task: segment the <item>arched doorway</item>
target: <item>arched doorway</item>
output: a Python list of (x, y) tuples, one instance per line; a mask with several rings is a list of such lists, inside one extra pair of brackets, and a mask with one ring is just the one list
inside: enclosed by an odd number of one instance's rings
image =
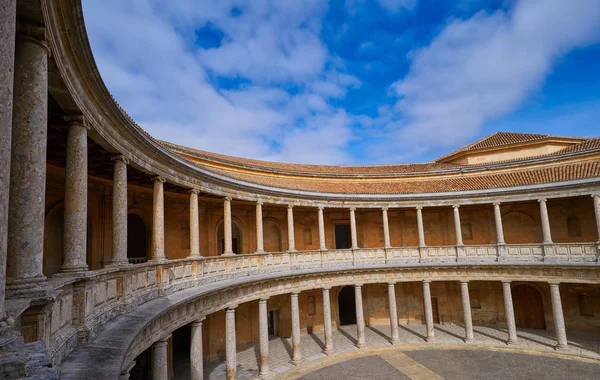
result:
[(263, 225), (263, 230), (264, 250), (267, 252), (281, 252), (282, 250), (281, 231), (278, 225), (272, 220), (264, 220)]
[(533, 286), (525, 284), (521, 284), (512, 288), (512, 293), (514, 308), (516, 327), (545, 329), (545, 320), (543, 302), (542, 296), (537, 288)]
[[(241, 253), (242, 245), (242, 230), (240, 226), (237, 222), (233, 220), (232, 223), (232, 250), (235, 255)], [(221, 256), (224, 252), (224, 226), (223, 221), (221, 221), (218, 228), (217, 238), (218, 252)]]
[(131, 264), (135, 264), (142, 263), (147, 261), (147, 233), (146, 226), (143, 220), (139, 215), (130, 212), (127, 219), (127, 257)]
[(339, 317), (340, 325), (349, 325), (356, 324), (356, 313), (355, 292), (353, 286), (345, 286), (340, 292), (338, 296), (338, 303)]

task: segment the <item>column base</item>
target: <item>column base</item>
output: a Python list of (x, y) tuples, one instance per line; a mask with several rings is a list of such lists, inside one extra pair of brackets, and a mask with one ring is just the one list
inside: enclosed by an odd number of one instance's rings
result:
[(328, 356), (333, 354), (337, 352), (336, 350), (332, 348), (333, 349), (326, 349), (322, 351), (322, 353)]
[(432, 343), (436, 341), (436, 340), (435, 336), (429, 336), (425, 338), (426, 342), (428, 343)]
[(169, 260), (165, 258), (161, 258), (157, 259), (152, 259), (148, 260), (148, 263), (153, 264), (164, 264), (168, 262), (169, 262)]
[(568, 345), (564, 345), (558, 344), (554, 347), (556, 349), (554, 350), (561, 351), (565, 351), (569, 350), (569, 349)]
[(515, 346), (519, 345), (518, 341), (517, 340), (511, 341), (513, 340), (507, 340), (506, 343), (508, 346)]
[(117, 261), (112, 261), (105, 265), (105, 268), (109, 268), (126, 267), (133, 265), (134, 264), (130, 264), (128, 260), (121, 260)]
[(357, 343), (356, 346), (358, 349), (363, 349), (367, 348), (367, 344), (365, 343)]
[(474, 339), (465, 338), (465, 343), (470, 344), (471, 344), (475, 343)]
[(193, 260), (200, 260), (204, 258), (205, 257), (201, 256), (198, 252), (198, 254), (190, 255), (186, 258), (188, 259)]
[(291, 361), (292, 364), (294, 365), (298, 365), (304, 361), (304, 359), (302, 358), (293, 358)]
[(87, 264), (82, 264), (84, 265), (64, 265), (60, 267), (60, 273), (69, 274), (73, 274), (82, 272), (86, 272), (90, 269), (89, 268)]
[(265, 371), (267, 372), (259, 372), (259, 378), (262, 379), (267, 379), (271, 377), (272, 375), (270, 371)]
[(231, 257), (236, 255), (232, 252), (225, 252), (220, 256), (225, 257)]
[(41, 275), (35, 277), (14, 279), (10, 278), (7, 278), (6, 283), (6, 299), (25, 298), (36, 298), (43, 297), (47, 295), (46, 283), (47, 279), (45, 276)]
[(401, 344), (401, 343), (400, 339), (391, 339), (390, 342), (392, 345), (396, 345)]

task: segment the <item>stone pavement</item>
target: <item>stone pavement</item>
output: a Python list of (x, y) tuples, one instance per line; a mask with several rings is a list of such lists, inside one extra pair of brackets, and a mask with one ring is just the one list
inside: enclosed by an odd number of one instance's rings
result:
[[(456, 325), (435, 325), (435, 341), (431, 343), (425, 343), (426, 329), (424, 325), (399, 325), (401, 344), (398, 348), (419, 346), (425, 348), (443, 347), (447, 345), (469, 347), (473, 345), (463, 342), (464, 327)], [(269, 344), (269, 364), (274, 376), (296, 368), (290, 361), (292, 353), (291, 338), (271, 337)], [(526, 329), (518, 329), (519, 345), (515, 348), (543, 351), (549, 353), (555, 353), (554, 347), (556, 343), (554, 333), (546, 330)], [(559, 353), (573, 354), (593, 358), (600, 359), (600, 336), (591, 336), (591, 334), (568, 334), (570, 349)], [(321, 352), (324, 347), (323, 338), (323, 333), (301, 335), (301, 349), (304, 361), (300, 366), (328, 357)], [(251, 379), (256, 378), (258, 371), (258, 347), (254, 346), (237, 353), (238, 379)], [(506, 347), (507, 331), (501, 328), (474, 326), (474, 332), (475, 344), (493, 347)], [(337, 354), (350, 352), (358, 350), (355, 346), (356, 326), (350, 325), (333, 331), (334, 348), (338, 351), (331, 358)], [(390, 347), (388, 339), (390, 332), (389, 325), (369, 326), (365, 328), (366, 340), (369, 348), (384, 347)], [(205, 363), (205, 380), (219, 380), (225, 378), (225, 362), (215, 362)], [(175, 379), (189, 379), (189, 358), (179, 358), (175, 364)]]

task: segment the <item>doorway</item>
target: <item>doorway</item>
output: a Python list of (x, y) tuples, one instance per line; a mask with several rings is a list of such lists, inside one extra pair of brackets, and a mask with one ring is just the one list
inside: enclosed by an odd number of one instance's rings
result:
[(347, 249), (351, 247), (351, 235), (350, 224), (335, 224), (335, 249)]
[(340, 325), (351, 325), (356, 324), (356, 313), (355, 292), (353, 286), (345, 286), (340, 292), (338, 296), (338, 303), (339, 317)]
[(269, 310), (268, 313), (268, 335), (271, 336), (279, 336), (279, 310)]
[(542, 295), (536, 287), (525, 284), (521, 284), (512, 288), (512, 294), (514, 305), (515, 321), (517, 327), (528, 328), (545, 329), (545, 319)]

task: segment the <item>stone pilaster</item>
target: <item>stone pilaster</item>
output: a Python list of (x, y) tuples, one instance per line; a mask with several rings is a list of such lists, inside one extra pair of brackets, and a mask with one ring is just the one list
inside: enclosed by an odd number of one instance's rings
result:
[(390, 317), (391, 337), (390, 342), (394, 345), (400, 343), (398, 327), (398, 321), (396, 300), (395, 289), (395, 283), (389, 283), (388, 286), (389, 308)]
[(600, 245), (600, 194), (593, 194), (592, 196), (594, 205), (595, 217), (596, 222), (597, 238), (598, 236), (597, 244)]
[(332, 326), (331, 313), (330, 292), (330, 288), (323, 288), (323, 297), (324, 329), (324, 336), (325, 348), (323, 352), (324, 354), (329, 355), (333, 354), (336, 351), (333, 347)]
[(325, 230), (324, 215), (323, 216), (324, 211), (322, 210), (324, 210), (323, 206), (319, 206), (318, 209), (318, 220), (319, 236), (320, 250), (326, 250)]
[(360, 349), (367, 347), (365, 337), (365, 325), (363, 308), (362, 289), (362, 285), (355, 285), (355, 305), (356, 309), (357, 331), (357, 341), (356, 346)]
[(558, 350), (563, 350), (568, 348), (568, 343), (567, 339), (562, 305), (560, 291), (559, 283), (549, 283), (550, 289), (552, 306), (557, 344), (555, 348)]
[(200, 190), (194, 189), (189, 191), (190, 197), (190, 202), (189, 206), (190, 218), (190, 251), (189, 258), (196, 259), (201, 257), (200, 251), (199, 226), (198, 194)]
[(546, 199), (539, 199), (541, 221), (542, 226), (543, 244), (552, 244), (551, 231), (546, 202)]
[(225, 339), (226, 361), (226, 380), (236, 380), (237, 368), (236, 370), (237, 364), (236, 353), (237, 349), (236, 342), (235, 310), (237, 306), (233, 307), (229, 307), (226, 311), (226, 322), (225, 331), (226, 335)]
[(5, 315), (4, 307), (6, 279), (7, 244), (10, 173), (13, 97), (16, 19), (16, 0), (5, 0), (0, 5), (0, 321)]
[(420, 207), (416, 207), (417, 215), (418, 238), (419, 242), (419, 247), (424, 247), (426, 246), (425, 241), (424, 231), (423, 220), (422, 211), (422, 207), (418, 206)]
[(388, 208), (383, 206), (382, 211), (383, 228), (384, 236), (384, 247), (387, 248), (391, 248), (390, 235), (389, 225), (388, 214)]
[(300, 348), (301, 337), (300, 334), (300, 322), (299, 307), (299, 303), (298, 299), (299, 293), (293, 292), (291, 295), (291, 309), (292, 331), (292, 342), (293, 350), (292, 363), (296, 365), (300, 363), (303, 360)]
[(64, 226), (64, 241), (63, 264), (60, 269), (61, 272), (80, 272), (89, 269), (86, 262), (87, 240), (87, 221), (88, 175), (87, 128), (82, 115), (65, 116), (68, 126), (65, 174)]
[(469, 281), (465, 280), (460, 281), (461, 289), (461, 293), (463, 312), (464, 316), (465, 332), (465, 343), (472, 343), (474, 340), (473, 328), (472, 319), (470, 299), (469, 290), (468, 285)]
[(166, 181), (160, 175), (152, 178), (154, 186), (153, 189), (153, 214), (152, 237), (152, 254), (151, 261), (156, 262), (162, 262), (166, 261), (165, 253), (164, 234), (164, 191), (163, 186)]
[(232, 248), (232, 220), (231, 207), (231, 203), (232, 197), (224, 197), (224, 218), (223, 222), (224, 228), (224, 249), (223, 256), (230, 256), (234, 254)]
[(6, 269), (8, 297), (19, 297), (44, 294), (43, 285), (46, 279), (43, 272), (44, 219), (46, 176), (47, 126), (48, 104), (48, 58), (49, 48), (46, 41), (45, 29), (37, 26), (18, 24), (17, 29), (14, 68), (14, 86), (11, 147), (7, 258), (7, 269)]
[(291, 252), (295, 252), (295, 241), (294, 224), (293, 209), (293, 205), (288, 205), (287, 208), (287, 216), (288, 244), (288, 251)]
[(168, 338), (169, 337), (162, 339), (153, 344), (152, 353), (152, 380), (168, 380)]
[(460, 205), (453, 205), (454, 222), (456, 239), (456, 245), (458, 246), (462, 246), (464, 245), (462, 235), (462, 233), (460, 215), (459, 209)]
[(502, 281), (505, 312), (508, 334), (507, 345), (514, 345), (518, 344), (518, 342), (515, 319), (513, 303), (511, 289), (511, 281)]
[(259, 376), (264, 379), (270, 377), (269, 362), (269, 350), (268, 327), (268, 318), (267, 299), (259, 299), (259, 337), (260, 353), (259, 372)]
[(426, 341), (429, 342), (433, 341), (435, 339), (434, 326), (433, 316), (431, 295), (430, 286), (430, 280), (423, 280), (423, 291), (425, 314), (426, 328), (427, 330)]
[(256, 204), (256, 242), (257, 246), (256, 253), (264, 253), (264, 241), (263, 226), (262, 201), (257, 201)]
[(355, 212), (356, 208), (352, 207), (348, 210), (350, 210), (350, 219), (351, 235), (351, 239), (352, 249), (358, 249), (357, 236), (356, 220), (355, 216)]
[(128, 207), (127, 188), (127, 167), (129, 160), (122, 155), (110, 157), (114, 164), (113, 170), (112, 225), (112, 241), (113, 255), (111, 265), (128, 265), (127, 252), (127, 211)]
[(191, 323), (191, 335), (190, 358), (190, 376), (191, 380), (203, 380), (203, 346), (202, 327), (202, 323), (205, 318), (204, 317), (200, 319)]

